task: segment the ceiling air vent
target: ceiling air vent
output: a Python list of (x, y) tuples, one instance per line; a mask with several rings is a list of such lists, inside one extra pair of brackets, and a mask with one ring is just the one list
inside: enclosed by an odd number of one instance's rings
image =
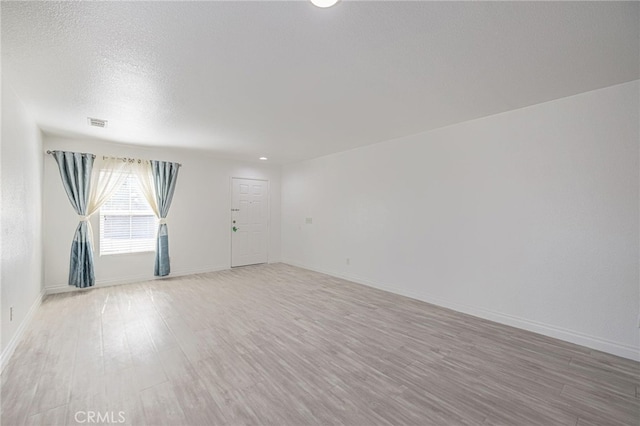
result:
[(88, 117), (87, 120), (88, 120), (88, 124), (91, 126), (103, 128), (107, 127), (107, 125), (108, 121), (95, 118)]

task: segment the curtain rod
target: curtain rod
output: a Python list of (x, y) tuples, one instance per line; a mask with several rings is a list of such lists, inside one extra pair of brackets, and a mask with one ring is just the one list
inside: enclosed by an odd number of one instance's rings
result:
[[(137, 161), (135, 160), (142, 161), (147, 161), (149, 160), (135, 159), (127, 157), (119, 157), (103, 156), (103, 159), (114, 158), (120, 160), (130, 160)], [(55, 151), (47, 150), (46, 153), (49, 154), (53, 154), (54, 152)], [(182, 167), (182, 164), (180, 163), (175, 163), (180, 167)], [(92, 155), (94, 159), (96, 156), (93, 154), (89, 154)]]
[[(46, 153), (51, 155), (52, 154), (56, 151), (47, 150)], [(85, 153), (82, 154), (87, 154), (92, 156), (94, 158), (96, 157), (95, 154)]]
[[(136, 162), (147, 161), (151, 161), (149, 160), (143, 159), (139, 159), (128, 157), (116, 157), (104, 155), (104, 156), (101, 157), (104, 159), (114, 159), (126, 161), (131, 162)], [(183, 165), (180, 163), (175, 163), (180, 167)]]

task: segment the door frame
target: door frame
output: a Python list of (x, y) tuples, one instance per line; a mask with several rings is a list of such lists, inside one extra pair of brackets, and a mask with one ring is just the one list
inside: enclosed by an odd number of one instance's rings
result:
[[(229, 268), (235, 268), (232, 266), (233, 254), (233, 244), (232, 239), (233, 235), (232, 231), (233, 211), (232, 213), (233, 203), (233, 179), (239, 179), (250, 180), (266, 182), (267, 210), (267, 228), (266, 232), (267, 236), (267, 264), (270, 264), (270, 231), (271, 217), (270, 182), (268, 179), (251, 177), (234, 176), (230, 176), (229, 183), (229, 220), (228, 224), (229, 228)], [(249, 264), (244, 266), (250, 266)]]

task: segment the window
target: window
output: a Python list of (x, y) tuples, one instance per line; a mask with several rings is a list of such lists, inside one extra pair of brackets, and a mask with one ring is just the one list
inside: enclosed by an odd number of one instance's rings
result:
[(141, 190), (137, 177), (133, 174), (129, 174), (118, 191), (100, 208), (100, 255), (155, 251), (158, 221), (153, 211), (146, 200)]

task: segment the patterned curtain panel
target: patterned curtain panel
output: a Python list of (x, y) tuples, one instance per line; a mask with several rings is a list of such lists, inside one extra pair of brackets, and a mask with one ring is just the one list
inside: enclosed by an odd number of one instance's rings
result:
[(79, 216), (80, 222), (75, 232), (71, 248), (69, 279), (69, 284), (81, 288), (93, 286), (95, 281), (92, 245), (90, 235), (91, 231), (87, 216), (90, 193), (91, 175), (95, 156), (91, 154), (60, 151), (53, 151), (53, 155), (58, 165), (63, 185), (73, 208)]
[(168, 229), (166, 223), (166, 219), (171, 203), (174, 192), (180, 165), (178, 163), (158, 161), (150, 161), (151, 165), (157, 206), (159, 215), (159, 226), (157, 238), (157, 243), (154, 272), (154, 276), (167, 276), (170, 272), (169, 246), (168, 239)]

